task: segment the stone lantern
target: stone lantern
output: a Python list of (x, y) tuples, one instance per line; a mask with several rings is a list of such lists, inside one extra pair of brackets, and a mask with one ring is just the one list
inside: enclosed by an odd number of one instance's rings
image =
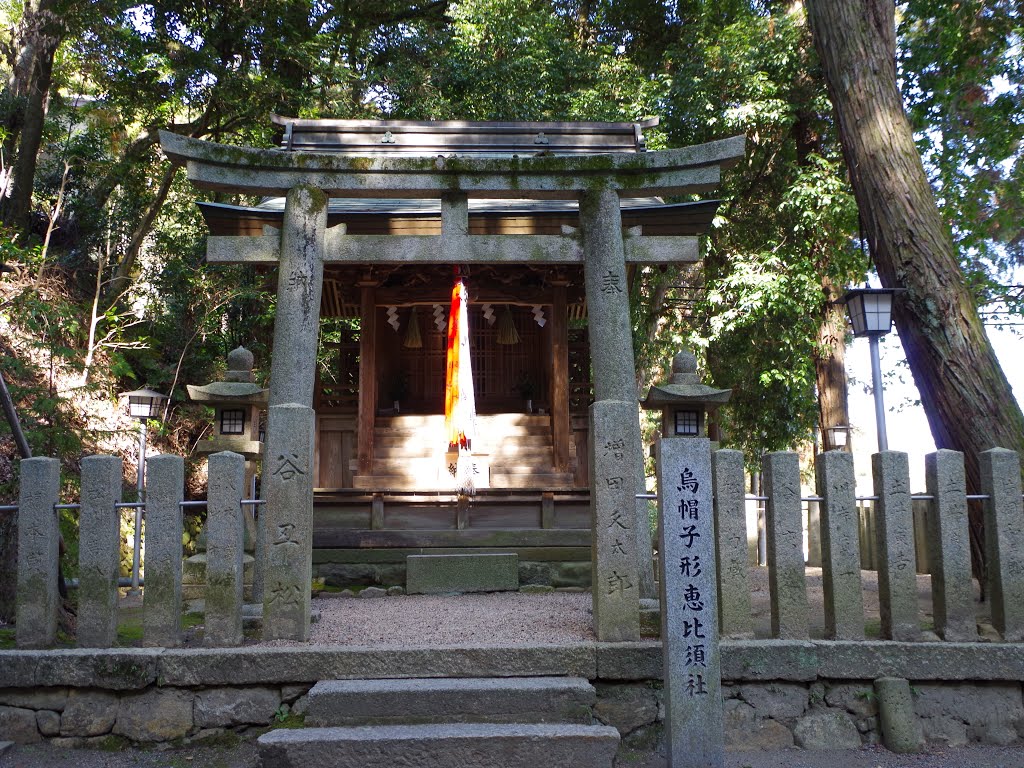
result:
[[(224, 379), (202, 386), (186, 386), (191, 400), (213, 407), (215, 412), (212, 436), (196, 445), (196, 453), (206, 455), (224, 451), (231, 451), (246, 457), (246, 497), (253, 491), (256, 463), (261, 457), (263, 445), (260, 439), (261, 412), (267, 407), (268, 391), (255, 384), (253, 373), (254, 356), (249, 350), (239, 347), (231, 351), (227, 356), (228, 369)], [(206, 558), (205, 531), (199, 535), (197, 554), (186, 559), (183, 570), (183, 595), (185, 599), (197, 599), (204, 595)], [(251, 591), (254, 561), (249, 552), (253, 551), (256, 531), (252, 505), (245, 505), (243, 509), (246, 537), (246, 553), (243, 558), (245, 589), (247, 596)]]
[(230, 451), (243, 455), (247, 460), (247, 480), (251, 481), (255, 470), (254, 462), (261, 457), (260, 426), (261, 413), (267, 406), (268, 392), (254, 383), (253, 368), (254, 358), (252, 352), (240, 346), (228, 354), (228, 370), (223, 381), (216, 381), (204, 386), (189, 385), (187, 389), (191, 400), (211, 406), (215, 411), (213, 436), (199, 443), (196, 449), (197, 453), (208, 454), (224, 451)]
[(695, 356), (687, 351), (680, 351), (673, 360), (672, 371), (668, 384), (652, 386), (641, 406), (646, 410), (661, 410), (663, 414), (661, 436), (666, 437), (707, 437), (707, 417), (728, 401), (731, 395), (731, 389), (716, 389), (702, 383), (697, 374), (697, 362)]

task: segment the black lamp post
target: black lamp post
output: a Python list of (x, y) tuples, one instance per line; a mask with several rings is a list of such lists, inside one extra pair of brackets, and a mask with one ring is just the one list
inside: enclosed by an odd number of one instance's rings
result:
[(879, 339), (891, 331), (893, 298), (898, 289), (872, 288), (855, 288), (847, 291), (841, 300), (846, 306), (855, 337), (868, 337), (871, 355), (872, 377), (879, 451), (886, 451), (888, 448), (879, 353)]
[(139, 421), (139, 455), (137, 469), (137, 502), (140, 506), (135, 506), (135, 525), (131, 588), (128, 594), (135, 596), (139, 595), (141, 548), (141, 525), (143, 513), (143, 502), (145, 486), (145, 459), (147, 435), (147, 423), (149, 419), (158, 418), (162, 406), (169, 398), (161, 393), (146, 388), (121, 394), (128, 398), (129, 415)]

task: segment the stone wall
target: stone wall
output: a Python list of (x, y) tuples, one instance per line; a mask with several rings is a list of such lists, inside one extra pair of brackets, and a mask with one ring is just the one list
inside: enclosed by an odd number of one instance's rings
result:
[[(136, 743), (172, 742), (181, 744), (267, 728), (303, 714), (308, 683), (289, 685), (186, 687), (149, 686), (140, 690), (120, 691), (96, 687), (0, 688), (0, 739), (26, 744), (46, 739), (65, 747), (111, 746), (121, 741)], [(727, 749), (798, 747), (806, 749), (852, 749), (881, 742), (878, 707), (872, 681), (819, 680), (811, 682), (727, 682), (723, 684), (725, 741)], [(969, 682), (947, 683), (911, 682), (915, 711), (929, 746), (959, 746), (971, 743), (1007, 745), (1024, 740), (1024, 699), (1021, 684), (1004, 682)], [(595, 720), (618, 729), (622, 737), (621, 757), (664, 750), (664, 710), (662, 684), (659, 680), (615, 682), (596, 681)]]

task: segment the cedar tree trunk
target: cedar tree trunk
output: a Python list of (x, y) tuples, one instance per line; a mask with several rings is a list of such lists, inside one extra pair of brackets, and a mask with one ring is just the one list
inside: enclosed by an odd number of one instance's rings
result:
[(894, 319), (937, 446), (965, 452), (968, 486), (975, 493), (979, 486), (978, 453), (996, 446), (1024, 451), (1024, 418), (980, 321), (974, 299), (966, 287), (949, 228), (939, 214), (905, 113), (896, 80), (894, 3), (890, 0), (807, 0), (807, 10), (813, 38), (822, 63), (851, 180), (875, 264), (884, 287), (907, 289), (895, 301)]
[[(839, 297), (837, 287), (827, 275), (822, 277), (822, 286), (825, 302), (822, 319), (818, 329), (815, 354), (816, 387), (818, 396), (819, 424), (823, 450), (828, 451), (839, 447), (831, 443), (828, 427), (849, 424), (847, 381), (845, 366), (846, 318), (843, 306), (833, 303)], [(847, 433), (848, 444), (852, 437)]]

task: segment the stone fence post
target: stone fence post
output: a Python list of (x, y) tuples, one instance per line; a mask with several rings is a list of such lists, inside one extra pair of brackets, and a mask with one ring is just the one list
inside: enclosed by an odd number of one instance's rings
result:
[(115, 644), (117, 634), (118, 606), (118, 580), (120, 564), (120, 513), (116, 505), (121, 501), (122, 481), (122, 459), (117, 456), (98, 456), (85, 457), (81, 463), (81, 505), (79, 523), (79, 603), (77, 623), (77, 644), (81, 647), (107, 648)]
[(31, 458), (20, 461), (20, 481), (18, 519), (18, 559), (16, 605), (16, 647), (21, 648), (43, 648), (53, 645), (56, 639), (59, 605), (58, 582), (59, 534), (56, 506), (59, 501), (60, 479), (60, 464), (56, 458)]
[(875, 523), (881, 627), (881, 638), (902, 641), (913, 641), (920, 638), (916, 577), (913, 508), (910, 487), (908, 454), (888, 451), (872, 455), (872, 463), (876, 517)]
[(714, 491), (713, 503), (715, 527), (715, 538), (718, 568), (718, 584), (717, 589), (721, 633), (723, 637), (753, 639), (753, 633), (747, 543), (743, 455), (741, 451), (724, 449), (713, 452), (711, 456)]
[(864, 610), (860, 572), (859, 530), (855, 491), (853, 456), (844, 450), (833, 450), (816, 455), (816, 491), (823, 499), (819, 506), (824, 597), (825, 633), (826, 638), (842, 640), (864, 640)]
[(803, 548), (801, 498), (798, 454), (790, 451), (768, 453), (763, 460), (764, 489), (767, 497), (766, 512), (766, 532), (772, 632), (773, 637), (781, 639), (808, 639), (808, 605)]
[(996, 448), (980, 454), (982, 493), (989, 497), (984, 505), (985, 545), (987, 560), (987, 572), (993, 624), (1007, 642), (1024, 642), (1024, 502), (1022, 498), (1021, 466), (1018, 454), (1009, 450)]
[(246, 490), (244, 457), (232, 452), (224, 451), (209, 456), (207, 507), (207, 554), (204, 632), (204, 643), (209, 646), (226, 646), (241, 645), (243, 638), (242, 624), (244, 524), (241, 502)]
[(146, 459), (148, 487), (146, 499), (143, 645), (158, 647), (175, 647), (182, 643), (182, 507), (184, 480), (184, 460), (179, 456), (159, 455)]
[(935, 631), (947, 641), (973, 641), (977, 639), (976, 619), (974, 609), (964, 462), (963, 454), (957, 451), (940, 450), (926, 456), (926, 484), (928, 493), (932, 498), (928, 529), (929, 548), (932, 562), (932, 599)]

